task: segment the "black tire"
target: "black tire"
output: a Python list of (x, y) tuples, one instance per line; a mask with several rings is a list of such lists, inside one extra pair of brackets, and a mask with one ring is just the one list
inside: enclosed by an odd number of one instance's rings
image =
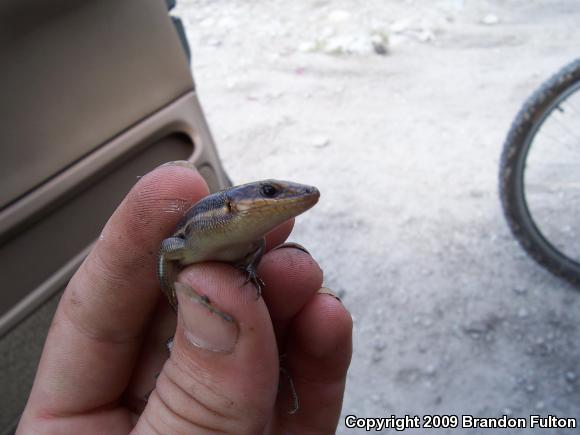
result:
[(504, 145), (500, 165), (500, 197), (504, 213), (512, 232), (521, 245), (530, 256), (552, 273), (565, 279), (574, 285), (580, 287), (580, 264), (560, 251), (543, 235), (534, 221), (526, 201), (524, 181), (524, 173), (526, 166), (526, 160), (534, 138), (544, 122), (561, 101), (580, 89), (580, 58), (560, 70), (531, 95), (520, 110), (511, 127)]

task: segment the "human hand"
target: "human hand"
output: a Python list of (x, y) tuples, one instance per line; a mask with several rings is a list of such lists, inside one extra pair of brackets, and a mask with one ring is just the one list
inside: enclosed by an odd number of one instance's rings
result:
[[(164, 165), (143, 177), (130, 192), (109, 220), (96, 244), (65, 290), (49, 331), (35, 381), (17, 433), (98, 433), (117, 434), (136, 433), (329, 434), (335, 432), (340, 413), (347, 369), (351, 358), (351, 317), (337, 298), (320, 291), (323, 273), (309, 254), (292, 246), (271, 249), (284, 241), (291, 231), (293, 220), (285, 223), (267, 235), (267, 250), (257, 271), (266, 284), (262, 299), (256, 300), (254, 288), (250, 284), (242, 287), (245, 275), (228, 264), (206, 263), (189, 266), (178, 276), (178, 281), (210, 299), (212, 305), (231, 316), (231, 320), (214, 314), (182, 292), (178, 292), (179, 311), (176, 329), (174, 314), (161, 293), (155, 274), (156, 254), (162, 239), (170, 234), (184, 211), (209, 192), (198, 172), (179, 165)], [(282, 364), (293, 381), (300, 403), (298, 413), (288, 414), (293, 407), (288, 378), (280, 376), (280, 392), (278, 388), (280, 355), (285, 355)], [(175, 334), (172, 352), (169, 359), (164, 342)]]

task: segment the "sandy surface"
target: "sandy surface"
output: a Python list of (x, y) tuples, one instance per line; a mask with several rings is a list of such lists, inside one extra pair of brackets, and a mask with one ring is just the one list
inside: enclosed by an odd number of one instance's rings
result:
[[(477, 416), (552, 414), (564, 417), (580, 417), (580, 294), (533, 263), (512, 238), (501, 213), (497, 192), (498, 160), (509, 125), (526, 96), (543, 80), (579, 54), (580, 6), (575, 0), (371, 1), (180, 1), (176, 12), (184, 19), (194, 54), (193, 67), (198, 89), (227, 170), (236, 183), (268, 177), (285, 178), (317, 185), (323, 194), (319, 205), (296, 222), (295, 239), (305, 244), (324, 267), (326, 284), (341, 294), (355, 321), (353, 359), (342, 413), (372, 417), (409, 414), (471, 414)], [(448, 433), (494, 433), (483, 429)], [(339, 433), (354, 433), (341, 425)], [(516, 433), (537, 433), (527, 429)]]

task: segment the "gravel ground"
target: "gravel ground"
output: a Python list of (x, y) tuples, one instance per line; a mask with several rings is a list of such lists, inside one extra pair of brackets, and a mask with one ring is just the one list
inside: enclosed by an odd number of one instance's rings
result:
[[(372, 417), (411, 414), (470, 414), (481, 417), (506, 415), (524, 417), (534, 414), (579, 417), (580, 401), (580, 296), (574, 289), (545, 272), (525, 255), (511, 236), (501, 212), (497, 192), (497, 173), (502, 144), (511, 122), (524, 100), (539, 83), (578, 55), (580, 6), (575, 0), (371, 1), (180, 1), (175, 12), (184, 19), (193, 52), (193, 68), (199, 92), (226, 167), (235, 183), (274, 176), (318, 185), (323, 195), (318, 206), (297, 221), (294, 238), (307, 246), (325, 269), (325, 282), (342, 296), (354, 319), (354, 352), (342, 414)], [(523, 429), (516, 433), (574, 433)], [(491, 433), (486, 429), (462, 430), (448, 433)], [(351, 433), (341, 422), (338, 433)]]

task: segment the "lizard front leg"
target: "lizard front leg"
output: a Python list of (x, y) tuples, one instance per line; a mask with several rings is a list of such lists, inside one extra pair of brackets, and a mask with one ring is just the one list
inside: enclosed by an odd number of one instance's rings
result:
[(162, 241), (158, 257), (157, 268), (157, 273), (162, 289), (174, 311), (177, 312), (177, 299), (175, 291), (175, 281), (178, 267), (176, 263), (184, 256), (185, 240), (179, 237), (170, 237)]
[(246, 272), (247, 276), (244, 285), (250, 282), (254, 285), (257, 291), (257, 299), (261, 296), (262, 289), (265, 285), (263, 281), (257, 276), (257, 269), (265, 250), (265, 238), (262, 238), (254, 243), (255, 249), (245, 256), (241, 263), (240, 261), (239, 267)]

